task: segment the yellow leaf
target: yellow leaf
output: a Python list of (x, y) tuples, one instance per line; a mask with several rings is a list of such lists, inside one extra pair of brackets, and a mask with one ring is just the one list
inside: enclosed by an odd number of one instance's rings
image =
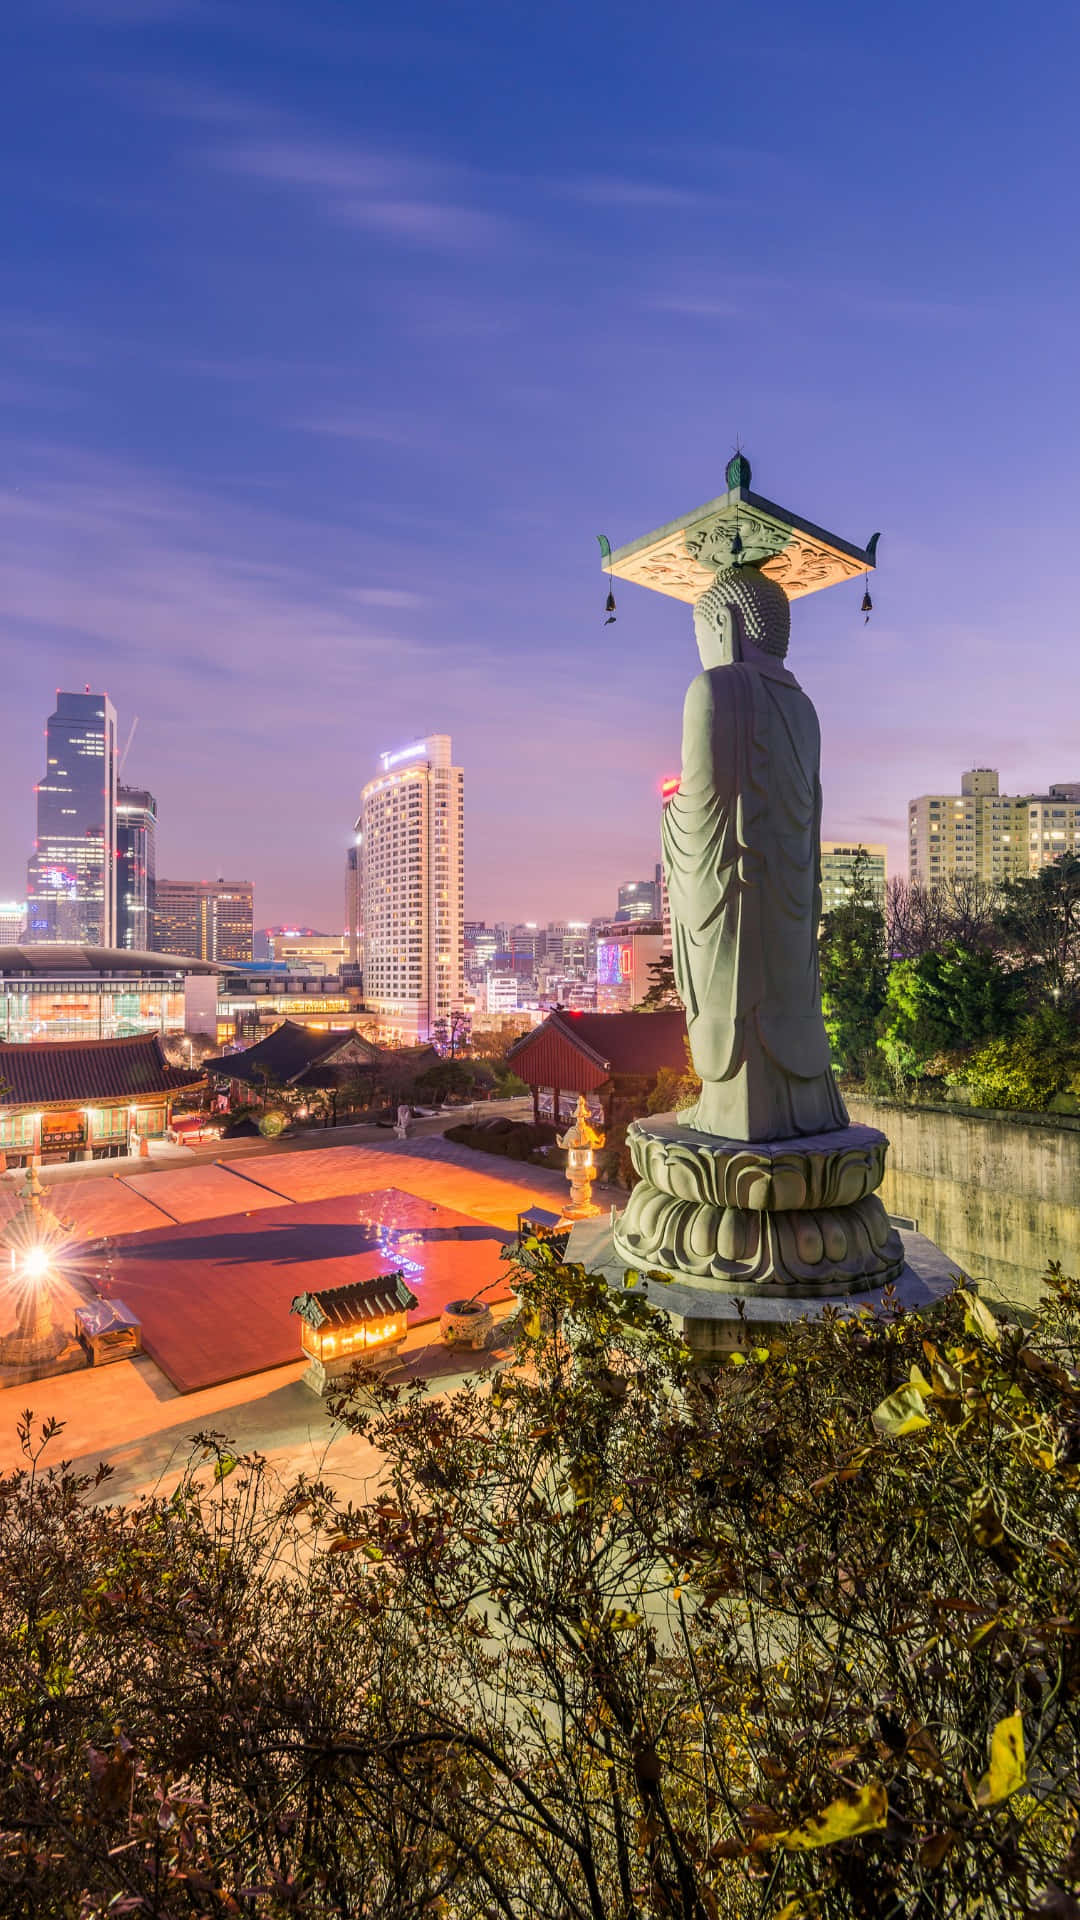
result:
[(1018, 1712), (996, 1723), (991, 1735), (989, 1768), (975, 1789), (975, 1802), (980, 1808), (999, 1804), (1025, 1783), (1027, 1776), (1022, 1717)]
[(830, 1845), (885, 1826), (888, 1818), (888, 1802), (884, 1786), (878, 1782), (873, 1782), (833, 1801), (821, 1812), (811, 1816), (798, 1827), (775, 1835), (775, 1842), (786, 1850), (799, 1851)]
[(957, 1295), (964, 1308), (965, 1330), (972, 1334), (977, 1334), (994, 1346), (1000, 1346), (1001, 1330), (997, 1319), (977, 1295), (965, 1288), (958, 1288)]
[(887, 1398), (877, 1407), (872, 1416), (873, 1425), (885, 1438), (896, 1439), (904, 1436), (930, 1424), (922, 1395), (916, 1386), (910, 1384), (900, 1388)]

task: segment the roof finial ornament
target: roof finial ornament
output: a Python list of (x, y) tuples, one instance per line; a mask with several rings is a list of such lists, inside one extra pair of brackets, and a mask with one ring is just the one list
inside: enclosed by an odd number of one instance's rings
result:
[(750, 463), (742, 451), (737, 441), (735, 451), (727, 465), (725, 476), (729, 491), (738, 487), (749, 488), (752, 476)]

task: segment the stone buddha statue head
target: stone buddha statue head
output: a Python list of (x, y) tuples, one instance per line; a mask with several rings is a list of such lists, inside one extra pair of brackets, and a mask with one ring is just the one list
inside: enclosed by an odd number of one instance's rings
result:
[(740, 662), (753, 665), (781, 664), (787, 652), (790, 632), (790, 604), (782, 585), (747, 564), (723, 568), (694, 606), (694, 628), (703, 668), (708, 669)]

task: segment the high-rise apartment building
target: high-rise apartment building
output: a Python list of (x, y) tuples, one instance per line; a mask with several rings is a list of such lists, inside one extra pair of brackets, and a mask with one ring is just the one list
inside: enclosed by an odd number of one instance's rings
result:
[(362, 839), (362, 919), (364, 931), (364, 995), (386, 1036), (408, 1043), (439, 1038), (463, 1003), (464, 872), (463, 867), (463, 772), (452, 764), (450, 736), (435, 735), (381, 756), (380, 772), (363, 788), (358, 826)]
[(162, 879), (157, 882), (154, 921), (154, 951), (239, 965), (251, 962), (253, 955), (253, 887), (250, 881), (178, 881)]
[(156, 869), (156, 800), (147, 790), (119, 785), (117, 792), (116, 864), (117, 870), (117, 947), (135, 951), (151, 951), (153, 939)]
[(26, 903), (21, 901), (0, 901), (0, 946), (11, 945), (18, 945), (23, 942), (26, 922)]
[(116, 816), (117, 782), (116, 712), (106, 694), (57, 692), (56, 710), (46, 724), (46, 774), (36, 790), (37, 812), (35, 849), (28, 864), (27, 941), (115, 947), (116, 943)]
[(1080, 853), (1080, 782), (1052, 784), (1047, 794), (1004, 795), (999, 792), (999, 775), (996, 769), (980, 768), (962, 774), (960, 795), (925, 795), (909, 802), (909, 870), (911, 879), (927, 883), (955, 875), (995, 882), (1037, 871), (1065, 853)]
[(880, 905), (884, 908), (887, 876), (887, 848), (882, 844), (822, 840), (820, 844), (822, 917), (844, 904), (852, 898), (856, 861), (861, 857), (864, 882)]

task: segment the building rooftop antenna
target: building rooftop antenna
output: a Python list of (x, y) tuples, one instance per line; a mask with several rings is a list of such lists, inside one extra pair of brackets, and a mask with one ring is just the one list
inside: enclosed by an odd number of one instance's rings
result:
[(125, 763), (133, 741), (139, 721), (139, 716), (135, 715), (130, 728), (126, 743), (121, 754), (118, 766), (118, 778), (123, 775)]

